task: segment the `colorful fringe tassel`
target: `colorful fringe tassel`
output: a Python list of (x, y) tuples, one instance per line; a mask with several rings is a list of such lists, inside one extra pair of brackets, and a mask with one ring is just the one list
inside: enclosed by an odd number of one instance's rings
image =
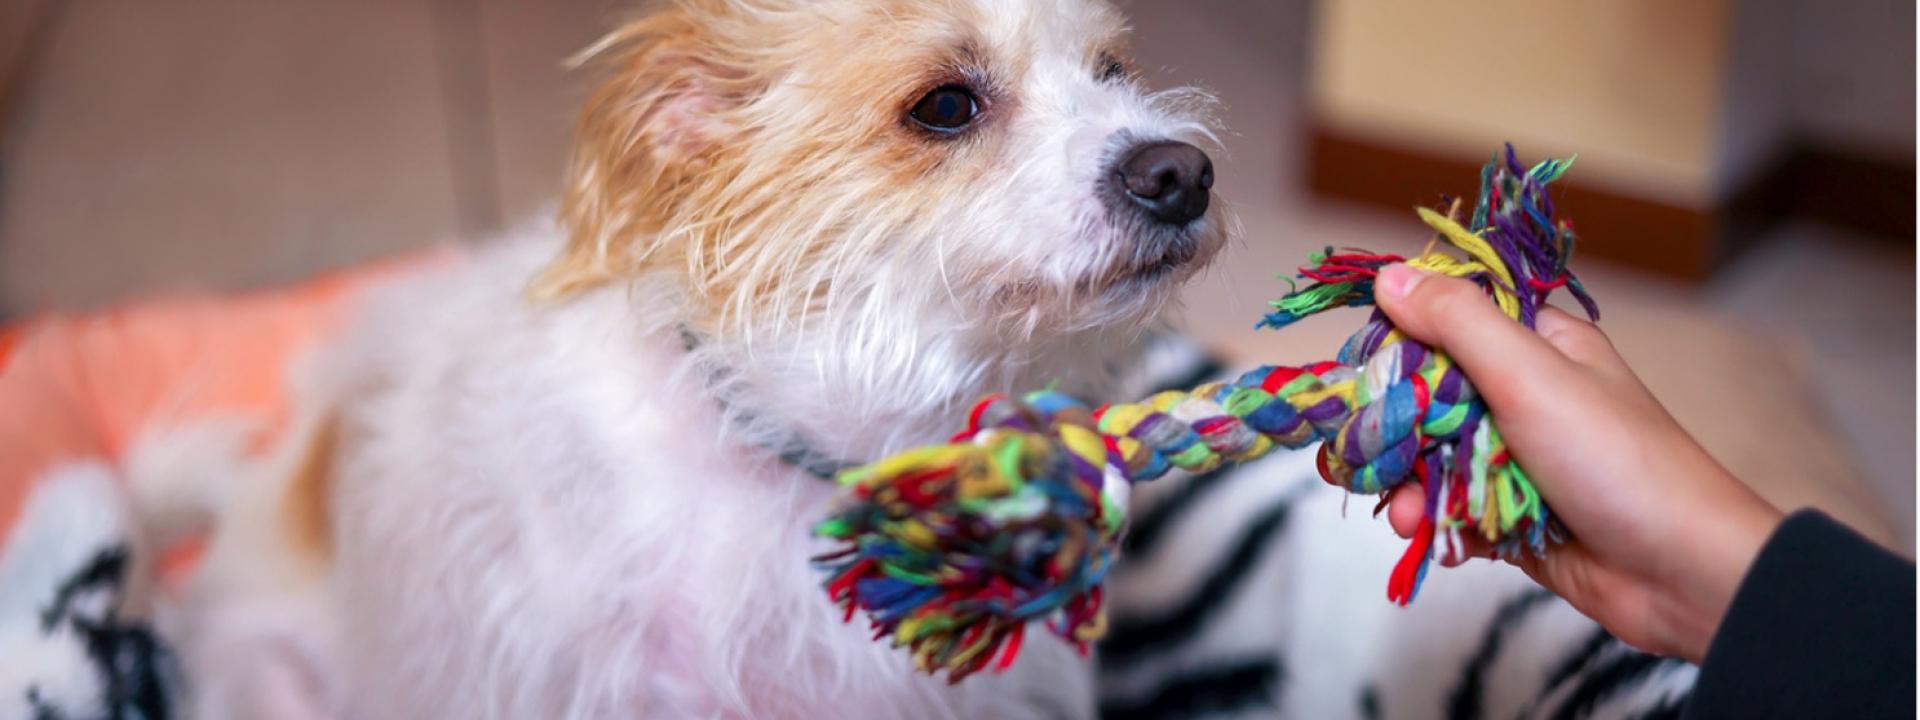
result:
[[(1391, 575), (1387, 597), (1400, 605), (1413, 601), (1436, 549), (1457, 553), (1470, 532), (1505, 554), (1542, 551), (1564, 533), (1505, 446), (1483, 402), (1450, 358), (1400, 334), (1378, 310), (1333, 361), (1300, 367), (1262, 367), (1233, 380), (1095, 409), (1054, 391), (983, 399), (951, 444), (915, 449), (842, 474), (846, 495), (815, 532), (844, 545), (817, 560), (831, 575), (826, 591), (848, 612), (865, 611), (877, 635), (910, 650), (919, 669), (958, 680), (991, 665), (1003, 669), (1015, 660), (1026, 624), (1037, 620), (1084, 651), (1105, 632), (1101, 587), (1125, 526), (1130, 484), (1159, 477), (1174, 468), (1196, 472), (1318, 442), (1321, 475), (1352, 493), (1380, 494), (1413, 480), (1426, 489), (1427, 509), (1412, 544)], [(1430, 247), (1416, 258), (1354, 252), (1317, 253), (1299, 275), (1312, 283), (1279, 300), (1260, 325), (1277, 329), (1329, 308), (1373, 305), (1373, 281), (1382, 267), (1397, 262), (1479, 283), (1506, 314), (1531, 328), (1551, 292), (1564, 286), (1594, 318), (1598, 310), (1566, 264), (1575, 246), (1571, 222), (1555, 221), (1548, 188), (1572, 163), (1553, 160), (1525, 169), (1509, 147), (1482, 170), (1480, 199), (1463, 227), (1457, 200), (1446, 216), (1422, 207), (1418, 214), (1459, 257)]]

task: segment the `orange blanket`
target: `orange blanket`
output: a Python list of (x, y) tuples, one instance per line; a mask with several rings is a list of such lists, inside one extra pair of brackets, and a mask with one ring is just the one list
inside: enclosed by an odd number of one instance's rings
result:
[(151, 301), (98, 314), (42, 317), (12, 328), (0, 328), (0, 539), (14, 523), (33, 479), (60, 462), (91, 458), (118, 461), (144, 428), (215, 414), (245, 414), (272, 423), (285, 416), (285, 371), (290, 360), (334, 330), (357, 293), (375, 280), (424, 263), (417, 258), (340, 272), (287, 289), (233, 296), (182, 297)]

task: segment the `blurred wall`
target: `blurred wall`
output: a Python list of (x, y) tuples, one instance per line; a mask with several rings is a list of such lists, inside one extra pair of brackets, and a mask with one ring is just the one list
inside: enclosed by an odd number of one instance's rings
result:
[(1389, 0), (1327, 0), (1320, 14), (1311, 87), (1317, 115), (1323, 122), (1412, 144), (1477, 152), (1509, 138), (1535, 153), (1581, 152), (1584, 173), (1629, 193), (1697, 204), (1730, 196), (1797, 143), (1852, 154), (1911, 159), (1915, 146), (1914, 2), (1910, 0), (1618, 0), (1594, 3), (1487, 0), (1471, 3), (1408, 3)]
[(1312, 54), (1309, 184), (1321, 193), (1398, 207), (1431, 200), (1426, 189), (1483, 161), (1488, 149), (1512, 140), (1526, 156), (1580, 154), (1580, 171), (1568, 182), (1568, 202), (1607, 226), (1588, 226), (1613, 240), (1593, 252), (1630, 265), (1693, 279), (1702, 279), (1746, 249), (1755, 237), (1784, 219), (1808, 218), (1909, 243), (1914, 232), (1914, 3), (1910, 0), (1613, 0), (1591, 3), (1485, 0), (1469, 3), (1407, 3), (1388, 0), (1322, 0)]
[(1915, 150), (1915, 47), (1916, 3), (1912, 0), (1788, 0), (1792, 44), (1786, 51), (1791, 59), (1792, 123), (1795, 129), (1813, 142), (1843, 150), (1870, 153), (1903, 151), (1910, 157)]
[(1612, 0), (1584, 3), (1484, 0), (1467, 3), (1397, 2), (1393, 0), (1330, 0), (1323, 4), (1315, 39), (1312, 96), (1318, 120), (1350, 132), (1390, 138), (1396, 143), (1478, 156), (1510, 139), (1530, 156), (1579, 152), (1584, 177), (1603, 178), (1634, 193), (1684, 202), (1703, 201), (1715, 173), (1713, 139), (1727, 38), (1728, 0)]
[(1728, 65), (1738, 70), (1729, 74), (1720, 100), (1727, 109), (1719, 114), (1715, 193), (1738, 193), (1738, 183), (1781, 161), (1793, 134), (1795, 100), (1793, 89), (1796, 63), (1791, 49), (1795, 41), (1794, 10), (1801, 0), (1743, 0), (1743, 9), (1731, 18), (1732, 31), (1727, 54)]
[(1720, 193), (1738, 192), (1738, 184), (1779, 161), (1784, 148), (1803, 148), (1847, 155), (1912, 160), (1915, 148), (1915, 3), (1911, 0), (1842, 0), (1834, 3), (1809, 0), (1740, 0), (1731, 21), (1733, 29), (1721, 123)]
[[(514, 219), (538, 216), (553, 197), (583, 76), (564, 71), (561, 61), (632, 10), (635, 0), (0, 0), (0, 92), (0, 182), (0, 313), (94, 305), (175, 287), (264, 285), (450, 238), (480, 236)], [(1769, 164), (1785, 142), (1805, 136), (1831, 147), (1899, 148), (1912, 164), (1912, 0), (1605, 0), (1595, 3), (1484, 0), (1424, 4), (1399, 0), (1118, 0), (1138, 23), (1141, 61), (1160, 83), (1199, 82), (1220, 92), (1231, 154), (1222, 157), (1222, 191), (1254, 228), (1272, 228), (1305, 203), (1296, 193), (1304, 124), (1335, 122), (1476, 163), (1499, 140), (1514, 139), (1528, 156), (1577, 151), (1583, 156), (1576, 182), (1607, 181), (1621, 191), (1676, 202), (1708, 203)], [(1411, 190), (1392, 201), (1396, 212), (1442, 188), (1390, 164), (1363, 182), (1402, 179)], [(1873, 183), (1828, 184), (1855, 193)], [(36, 55), (32, 73), (13, 61)], [(1470, 175), (1445, 169), (1440, 181)]]

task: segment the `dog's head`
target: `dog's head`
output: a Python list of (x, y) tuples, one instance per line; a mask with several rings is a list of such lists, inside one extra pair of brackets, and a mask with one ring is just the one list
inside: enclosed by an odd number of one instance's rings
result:
[(1130, 67), (1122, 18), (1099, 0), (682, 0), (623, 28), (585, 53), (610, 71), (583, 114), (564, 210), (572, 245), (541, 279), (537, 291), (552, 295), (656, 270), (680, 275), (692, 305), (686, 321), (723, 335), (809, 329), (834, 317), (860, 325), (934, 325), (1004, 337), (1137, 323), (1153, 316), (1177, 285), (1206, 263), (1223, 243), (1224, 223), (1210, 192), (1213, 182), (1203, 97), (1193, 91), (1148, 92)]
[(953, 411), (985, 392), (1027, 390), (1058, 379), (1073, 393), (1100, 392), (1106, 354), (1131, 342), (1224, 243), (1226, 221), (1212, 194), (1203, 97), (1191, 91), (1149, 93), (1129, 68), (1122, 19), (1101, 0), (681, 0), (618, 31), (587, 52), (610, 72), (583, 114), (564, 210), (571, 245), (537, 282), (536, 291), (553, 297), (607, 282), (630, 282), (652, 301), (666, 287), (674, 317), (649, 316), (703, 336), (701, 365), (731, 370), (700, 373), (736, 409), (751, 403), (752, 432), (802, 424), (834, 429), (814, 442), (845, 458), (951, 433)]

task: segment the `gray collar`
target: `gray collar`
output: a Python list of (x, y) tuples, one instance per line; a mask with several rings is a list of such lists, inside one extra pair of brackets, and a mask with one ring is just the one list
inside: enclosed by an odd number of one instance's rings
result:
[[(799, 432), (782, 426), (775, 440), (758, 444), (761, 449), (774, 454), (781, 462), (821, 480), (835, 481), (840, 473), (858, 465), (830, 455), (813, 446)], [(710, 392), (728, 420), (738, 425), (756, 425), (757, 418), (748, 410), (733, 403), (721, 392)], [(709, 388), (718, 388), (726, 378), (735, 372), (729, 367), (713, 363), (700, 363), (700, 369), (705, 375)], [(690, 328), (681, 325), (680, 331), (686, 349), (690, 354), (704, 344), (702, 338)]]

